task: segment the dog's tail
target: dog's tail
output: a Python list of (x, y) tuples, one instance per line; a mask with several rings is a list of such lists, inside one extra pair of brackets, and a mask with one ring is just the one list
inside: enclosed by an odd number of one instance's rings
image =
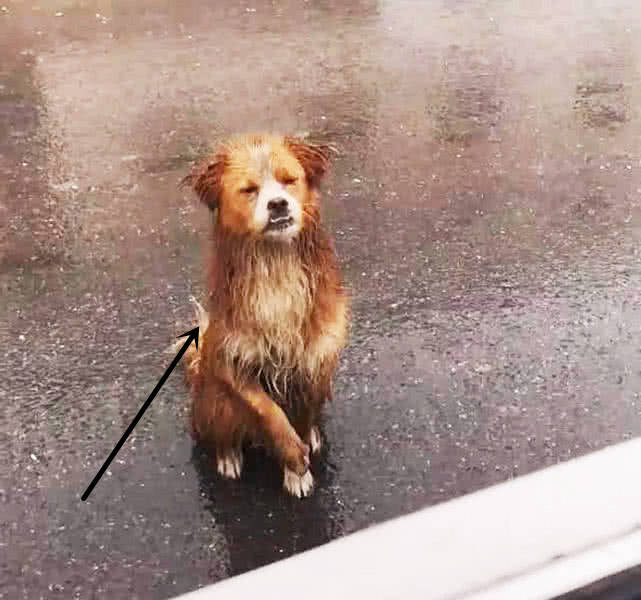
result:
[[(202, 387), (202, 382), (203, 376), (201, 368), (201, 359), (205, 334), (209, 326), (210, 322), (209, 315), (202, 305), (192, 296), (190, 300), (194, 306), (197, 324), (199, 329), (198, 349), (194, 343), (189, 344), (183, 356), (183, 362), (185, 366), (185, 378), (190, 389), (195, 395)], [(174, 354), (183, 346), (184, 342), (183, 338), (179, 338), (167, 351)]]

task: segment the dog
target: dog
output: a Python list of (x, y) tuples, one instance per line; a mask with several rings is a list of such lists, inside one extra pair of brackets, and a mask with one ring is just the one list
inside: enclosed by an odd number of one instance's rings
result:
[(241, 476), (244, 444), (262, 445), (282, 463), (285, 490), (298, 498), (310, 495), (315, 482), (310, 471), (310, 453), (317, 454), (321, 447), (319, 419), (323, 405), (332, 399), (332, 380), (348, 336), (350, 307), (331, 237), (320, 223), (320, 185), (330, 163), (327, 148), (312, 145), (295, 138), (269, 134), (252, 134), (229, 139), (183, 180), (212, 212), (213, 246), (208, 270), (209, 296), (205, 307), (197, 304), (200, 337), (198, 349), (193, 343), (186, 354), (186, 376), (192, 400), (191, 415), (194, 436), (215, 454), (218, 473), (232, 480)]

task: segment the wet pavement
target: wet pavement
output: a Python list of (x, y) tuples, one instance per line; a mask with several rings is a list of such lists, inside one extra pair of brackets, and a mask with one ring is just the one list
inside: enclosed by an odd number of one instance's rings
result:
[[(525, 2), (484, 1), (230, 2), (123, 0), (3, 2), (0, 7), (0, 549), (0, 598), (166, 598), (293, 554), (372, 524), (641, 434), (641, 260), (641, 10), (635, 0), (555, 3), (553, 10)], [(335, 169), (325, 185), (324, 218), (334, 234), (354, 300), (354, 328), (323, 428), (327, 442), (312, 498), (298, 502), (281, 494), (277, 473), (259, 456), (250, 455), (242, 482), (222, 482), (187, 433), (186, 389), (174, 373), (86, 503), (79, 497), (171, 360), (164, 351), (173, 334), (189, 328), (189, 295), (202, 291), (202, 248), (207, 244), (208, 212), (175, 186), (198, 156), (221, 135), (250, 129), (303, 132), (336, 148)]]

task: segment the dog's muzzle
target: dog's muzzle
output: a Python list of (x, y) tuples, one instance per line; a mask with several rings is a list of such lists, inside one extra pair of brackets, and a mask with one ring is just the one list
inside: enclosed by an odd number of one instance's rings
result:
[(268, 231), (273, 231), (284, 230), (293, 224), (294, 220), (290, 213), (288, 202), (285, 198), (276, 198), (269, 201), (267, 205), (268, 213), (268, 221), (265, 230)]

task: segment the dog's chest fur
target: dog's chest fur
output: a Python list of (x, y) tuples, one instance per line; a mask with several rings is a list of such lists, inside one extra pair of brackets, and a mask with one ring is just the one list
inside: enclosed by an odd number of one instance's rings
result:
[(293, 252), (284, 254), (253, 257), (246, 264), (243, 272), (232, 285), (232, 303), (231, 308), (234, 319), (234, 326), (229, 328), (224, 343), (224, 351), (228, 359), (248, 370), (271, 371), (275, 374), (305, 368), (308, 325), (312, 313), (316, 284), (310, 273), (306, 272), (302, 263)]

